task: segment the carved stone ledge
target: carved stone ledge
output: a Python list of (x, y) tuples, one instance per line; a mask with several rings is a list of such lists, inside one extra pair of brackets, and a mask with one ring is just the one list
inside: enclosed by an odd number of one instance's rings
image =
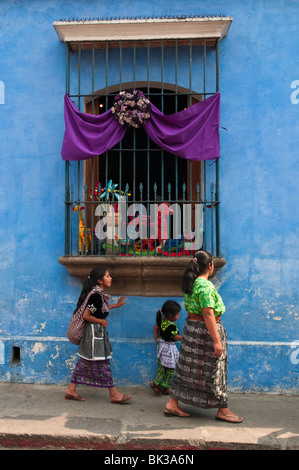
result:
[[(59, 263), (67, 268), (69, 275), (79, 278), (86, 278), (94, 267), (99, 264), (106, 266), (109, 270), (113, 279), (112, 286), (109, 290), (109, 294), (114, 295), (125, 295), (171, 297), (182, 296), (181, 284), (184, 271), (191, 258), (185, 257), (170, 258), (162, 257), (114, 257), (106, 256), (102, 257), (86, 256), (63, 256), (58, 259)], [(218, 270), (225, 265), (226, 260), (221, 257), (214, 257), (215, 275)]]

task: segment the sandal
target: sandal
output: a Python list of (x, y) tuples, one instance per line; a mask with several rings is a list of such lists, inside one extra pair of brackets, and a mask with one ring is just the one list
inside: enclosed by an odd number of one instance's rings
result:
[(152, 388), (156, 395), (160, 396), (161, 395), (161, 391), (159, 387), (160, 386), (155, 385), (153, 381), (152, 383), (151, 381), (150, 386)]
[(220, 412), (219, 411), (215, 417), (215, 419), (219, 421), (223, 421), (231, 423), (238, 424), (242, 422), (243, 420), (243, 418), (235, 414), (231, 413), (227, 413), (227, 414)]
[(85, 398), (81, 397), (79, 394), (75, 396), (71, 395), (67, 393), (65, 395), (65, 399), (77, 401), (81, 401), (81, 402), (85, 401)]
[(182, 414), (179, 413), (173, 410), (168, 410), (170, 409), (166, 408), (164, 410), (164, 415), (167, 417), (174, 417), (187, 418), (191, 416), (190, 414), (186, 413), (181, 410), (182, 412)]
[(132, 396), (133, 395), (130, 395), (124, 394), (121, 399), (122, 400), (111, 400), (111, 403), (116, 404), (122, 404), (128, 401)]

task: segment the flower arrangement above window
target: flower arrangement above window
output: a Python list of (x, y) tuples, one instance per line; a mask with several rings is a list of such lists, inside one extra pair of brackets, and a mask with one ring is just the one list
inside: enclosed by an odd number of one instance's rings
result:
[(141, 90), (125, 90), (116, 95), (113, 105), (111, 110), (116, 120), (122, 125), (129, 127), (133, 127), (138, 128), (144, 125), (145, 121), (150, 118), (151, 105), (149, 100), (146, 98)]

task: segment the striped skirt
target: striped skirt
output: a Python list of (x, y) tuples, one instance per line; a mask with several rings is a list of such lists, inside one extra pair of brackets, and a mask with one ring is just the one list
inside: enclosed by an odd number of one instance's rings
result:
[(214, 356), (214, 343), (205, 323), (200, 321), (187, 319), (183, 332), (178, 361), (170, 390), (170, 396), (185, 403), (202, 408), (223, 408), (227, 407), (227, 394), (226, 390), (227, 374), (227, 343), (226, 332), (221, 322), (216, 323), (223, 349), (222, 355), (218, 358)]
[(109, 360), (87, 360), (81, 357), (79, 357), (72, 376), (71, 382), (76, 384), (87, 385), (98, 387), (107, 388), (111, 388), (114, 386), (110, 366)]

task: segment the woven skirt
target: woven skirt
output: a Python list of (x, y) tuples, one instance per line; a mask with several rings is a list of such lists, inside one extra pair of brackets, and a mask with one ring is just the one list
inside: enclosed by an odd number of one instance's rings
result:
[(73, 383), (98, 387), (107, 388), (111, 388), (114, 386), (110, 366), (109, 360), (87, 360), (81, 357), (79, 357), (72, 376), (71, 382)]
[(226, 389), (227, 377), (227, 340), (225, 328), (220, 321), (216, 323), (223, 349), (222, 355), (218, 358), (214, 356), (214, 344), (211, 336), (206, 326), (205, 322), (187, 319), (183, 332), (178, 361), (170, 390), (170, 396), (185, 403), (202, 408), (223, 408), (227, 407), (227, 393)]

